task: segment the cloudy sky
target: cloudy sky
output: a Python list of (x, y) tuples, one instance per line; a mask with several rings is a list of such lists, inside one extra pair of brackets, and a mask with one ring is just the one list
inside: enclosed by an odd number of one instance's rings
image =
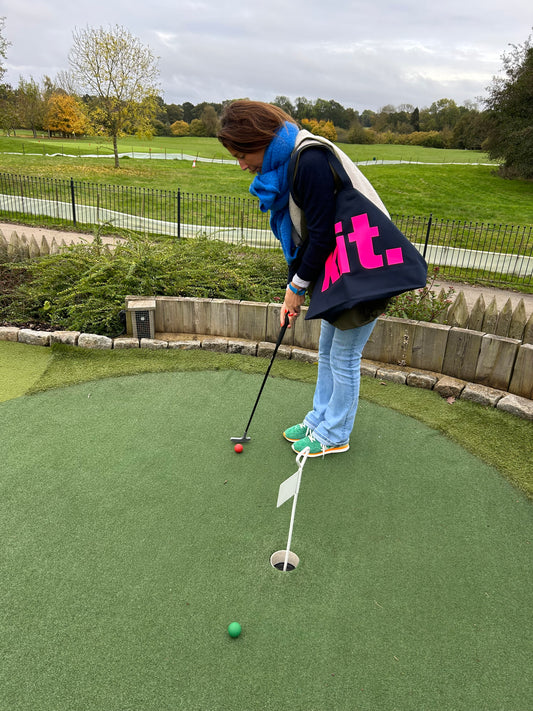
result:
[(44, 74), (54, 78), (58, 72), (67, 69), (74, 28), (124, 26), (159, 57), (161, 93), (167, 103), (218, 101), (241, 97), (270, 101), (279, 96), (334, 99), (346, 107), (377, 110), (388, 104), (427, 107), (440, 98), (450, 98), (461, 104), (484, 97), (493, 76), (502, 71), (501, 55), (513, 45), (523, 44), (532, 32), (533, 14), (528, 0), (448, 0), (442, 3), (407, 0), (303, 0), (296, 2), (289, 0), (167, 0), (91, 0), (82, 3), (69, 0), (0, 0), (0, 16), (5, 16), (4, 38), (12, 44), (7, 50), (7, 73), (4, 80), (16, 86), (20, 76), (41, 81)]

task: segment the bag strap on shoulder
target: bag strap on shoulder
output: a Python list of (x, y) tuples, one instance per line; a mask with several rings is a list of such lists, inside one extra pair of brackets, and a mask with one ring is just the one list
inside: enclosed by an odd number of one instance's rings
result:
[(288, 173), (290, 188), (290, 199), (294, 204), (295, 210), (290, 206), (291, 217), (293, 224), (293, 241), (298, 247), (307, 240), (308, 233), (304, 215), (299, 197), (296, 192), (295, 187), (296, 177), (299, 166), (300, 157), (302, 152), (308, 148), (314, 147), (320, 148), (326, 152), (328, 163), (333, 174), (335, 182), (335, 193), (346, 187), (352, 187), (351, 181), (343, 167), (341, 162), (333, 152), (331, 148), (327, 145), (318, 140), (314, 141), (310, 139), (306, 139), (304, 145), (297, 147), (292, 153), (289, 164)]
[(326, 152), (328, 163), (333, 174), (335, 182), (335, 190), (337, 192), (344, 187), (353, 187), (351, 181), (346, 172), (341, 162), (338, 158), (328, 146), (318, 141), (314, 142), (307, 141), (304, 145), (294, 150), (290, 159), (288, 171), (291, 194), (297, 205), (300, 206), (299, 198), (295, 190), (296, 177), (302, 152), (308, 148), (320, 148)]

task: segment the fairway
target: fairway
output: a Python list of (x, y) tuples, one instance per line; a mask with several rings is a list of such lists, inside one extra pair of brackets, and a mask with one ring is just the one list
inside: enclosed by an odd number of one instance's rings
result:
[[(283, 573), (270, 566), (270, 554), (286, 545), (291, 503), (275, 509), (279, 484), (296, 471), (295, 456), (280, 432), (303, 414), (313, 394), (313, 385), (276, 378), (269, 380), (242, 455), (235, 454), (229, 437), (242, 434), (262, 377), (234, 371), (148, 374), (94, 381), (0, 403), (0, 439), (4, 444), (0, 480), (0, 514), (2, 599), (0, 694), (5, 711), (167, 711), (266, 709), (388, 711), (518, 711), (532, 706), (530, 678), (531, 545), (532, 506), (494, 470), (434, 430), (404, 415), (362, 401), (350, 452), (305, 463), (291, 547), (301, 560), (295, 571)], [(232, 620), (242, 624), (242, 635), (233, 640), (225, 630)]]

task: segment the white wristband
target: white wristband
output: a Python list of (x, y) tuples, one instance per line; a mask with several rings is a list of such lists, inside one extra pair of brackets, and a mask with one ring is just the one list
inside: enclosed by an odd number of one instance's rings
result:
[(306, 290), (309, 286), (311, 282), (303, 280), (301, 278), (300, 279), (296, 273), (292, 278), (292, 282), (297, 286), (300, 288), (305, 288)]

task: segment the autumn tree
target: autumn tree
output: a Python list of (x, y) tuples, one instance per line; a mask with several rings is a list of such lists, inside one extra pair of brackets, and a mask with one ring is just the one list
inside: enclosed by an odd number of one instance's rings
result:
[(117, 142), (118, 138), (128, 132), (146, 136), (153, 135), (153, 121), (157, 108), (158, 82), (159, 71), (156, 58), (148, 47), (142, 45), (139, 39), (133, 36), (123, 27), (117, 25), (109, 30), (88, 27), (73, 33), (74, 43), (69, 56), (71, 71), (81, 90), (93, 97), (90, 116), (94, 125), (98, 127), (99, 132), (112, 138), (115, 160), (115, 168), (119, 168), (119, 160)]
[(301, 122), (303, 128), (314, 134), (326, 138), (331, 141), (337, 141), (337, 133), (333, 124), (331, 121), (323, 121), (325, 120), (318, 121), (315, 119), (303, 119)]
[(178, 120), (171, 124), (170, 128), (172, 135), (177, 136), (185, 136), (189, 134), (189, 126), (186, 122), (181, 120)]
[(500, 172), (507, 177), (533, 178), (533, 47), (530, 36), (523, 45), (511, 45), (512, 50), (502, 56), (505, 77), (494, 78), (492, 84), (489, 88), (490, 97), (484, 102), (487, 108), (487, 138), (483, 145), (491, 158), (505, 161)]
[(85, 134), (88, 126), (88, 121), (78, 101), (72, 96), (60, 91), (52, 95), (48, 101), (44, 123), (44, 127), (52, 133), (57, 132), (66, 137)]

